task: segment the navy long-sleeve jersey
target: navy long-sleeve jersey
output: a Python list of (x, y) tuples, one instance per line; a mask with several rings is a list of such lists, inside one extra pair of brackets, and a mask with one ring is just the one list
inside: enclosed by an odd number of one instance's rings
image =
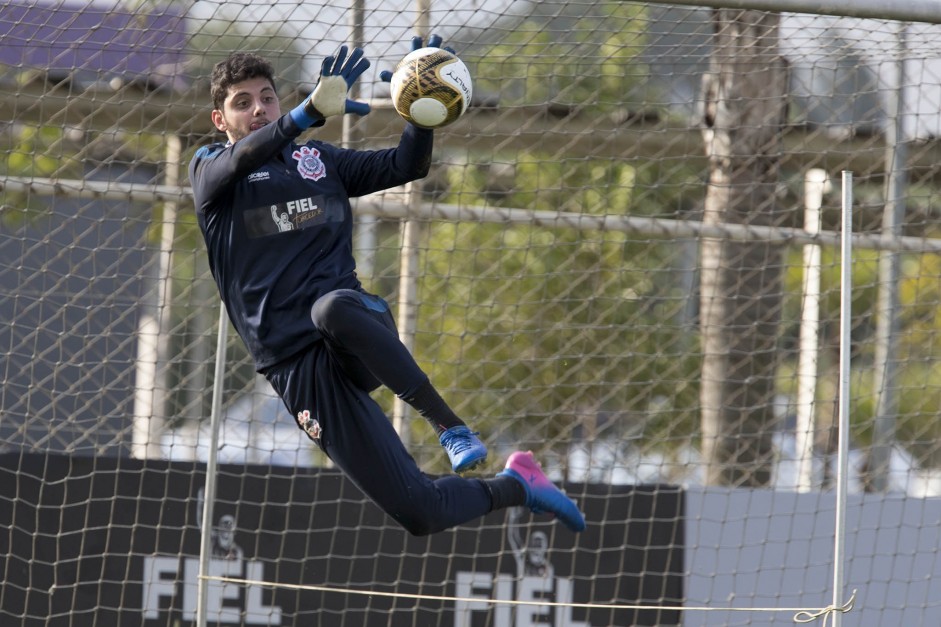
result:
[(407, 125), (396, 148), (362, 151), (339, 148), (316, 140), (300, 145), (293, 142), (303, 131), (288, 114), (232, 144), (216, 143), (199, 149), (188, 167), (199, 225), (207, 245), (210, 267), (232, 323), (246, 344), (259, 371), (299, 352), (318, 339), (310, 314), (311, 306), (320, 296), (337, 289), (362, 289), (356, 274), (352, 246), (353, 219), (349, 199), (397, 186), (423, 177), (429, 172), (434, 132)]

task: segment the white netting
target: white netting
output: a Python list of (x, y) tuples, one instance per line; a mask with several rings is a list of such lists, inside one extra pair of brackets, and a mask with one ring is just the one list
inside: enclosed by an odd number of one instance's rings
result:
[[(405, 338), (443, 395), (492, 447), (490, 473), (516, 448), (531, 449), (589, 512), (590, 530), (577, 540), (549, 525), (525, 522), (525, 534), (549, 536), (552, 576), (525, 574), (504, 514), (427, 541), (409, 538), (331, 470), (255, 372), (238, 337), (228, 342), (216, 526), (234, 525), (241, 554), (214, 567), (218, 576), (475, 599), (463, 602), (396, 600), (216, 584), (214, 622), (253, 624), (678, 624), (785, 624), (792, 614), (490, 606), (487, 598), (554, 600), (603, 605), (826, 607), (832, 526), (839, 327), (839, 174), (850, 169), (855, 177), (849, 507), (848, 586), (860, 588), (860, 625), (919, 623), (937, 611), (936, 498), (941, 495), (940, 246), (937, 216), (941, 122), (941, 25), (898, 21), (901, 9), (845, 0), (819, 15), (593, 1), (431, 3), (426, 14), (412, 1), (320, 5), (307, 2), (0, 2), (0, 268), (0, 440), (3, 452), (0, 617), (2, 625), (167, 625), (194, 620), (199, 501), (207, 448), (218, 302), (193, 212), (185, 167), (196, 148), (218, 138), (209, 120), (208, 71), (233, 49), (261, 51), (276, 64), (283, 107), (298, 103), (314, 86), (321, 59), (343, 43), (361, 43), (373, 62), (359, 89), (375, 110), (363, 119), (329, 122), (317, 135), (355, 148), (391, 146), (403, 127), (377, 74), (406, 54), (414, 29), (441, 34), (468, 65), (475, 80), (475, 103), (460, 121), (437, 134), (433, 170), (411, 197), (402, 189), (357, 201), (359, 274), (368, 288), (416, 314)], [(428, 425), (404, 414), (386, 391), (378, 393), (424, 470), (448, 470)], [(810, 275), (819, 278), (819, 298), (806, 299)], [(819, 319), (814, 345), (800, 334)], [(805, 216), (819, 208), (819, 236)]]

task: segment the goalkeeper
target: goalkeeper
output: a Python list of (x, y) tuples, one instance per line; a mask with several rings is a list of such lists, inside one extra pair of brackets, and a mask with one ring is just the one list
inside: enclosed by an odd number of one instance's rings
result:
[[(369, 104), (348, 99), (349, 89), (370, 65), (358, 48), (348, 55), (346, 46), (324, 61), (317, 86), (304, 102), (282, 116), (271, 64), (255, 54), (235, 53), (215, 66), (211, 76), (212, 122), (229, 140), (202, 147), (194, 154), (189, 170), (198, 221), (208, 249), (210, 267), (232, 323), (252, 354), (256, 369), (264, 375), (307, 435), (377, 504), (413, 535), (429, 534), (469, 521), (493, 510), (520, 505), (556, 515), (567, 527), (580, 532), (586, 524), (576, 505), (545, 477), (531, 453), (514, 452), (502, 472), (490, 480), (450, 476), (435, 479), (422, 473), (370, 392), (383, 384), (416, 409), (434, 428), (456, 474), (472, 468), (486, 460), (487, 448), (445, 402), (398, 337), (388, 305), (381, 297), (365, 292), (356, 275), (352, 246), (353, 222), (350, 199), (424, 178), (430, 168), (434, 132), (407, 124), (396, 148), (377, 150), (346, 150), (315, 140), (300, 145), (294, 142), (308, 128), (320, 126), (331, 116), (369, 113)], [(442, 39), (433, 35), (428, 46), (439, 47)], [(413, 49), (421, 47), (421, 38), (413, 39)]]

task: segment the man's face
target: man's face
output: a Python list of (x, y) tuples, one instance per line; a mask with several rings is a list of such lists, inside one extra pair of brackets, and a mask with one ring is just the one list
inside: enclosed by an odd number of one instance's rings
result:
[(231, 142), (238, 141), (259, 128), (278, 119), (281, 115), (279, 99), (271, 83), (265, 78), (257, 77), (230, 86), (221, 111), (217, 109), (212, 111), (212, 121), (219, 130), (225, 132)]

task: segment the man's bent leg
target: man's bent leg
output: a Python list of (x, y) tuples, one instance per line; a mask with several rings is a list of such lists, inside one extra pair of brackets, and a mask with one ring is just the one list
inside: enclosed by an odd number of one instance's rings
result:
[(398, 337), (394, 321), (385, 301), (379, 297), (352, 290), (338, 290), (322, 296), (312, 307), (311, 317), (318, 330), (323, 336), (337, 362), (353, 383), (366, 390), (372, 390), (381, 382), (419, 412), (431, 425), (448, 455), (455, 473), (472, 469), (485, 461), (487, 454), (486, 447), (445, 402)]
[(412, 534), (426, 535), (475, 519), (492, 510), (490, 491), (484, 481), (451, 476), (433, 479), (421, 471), (378, 404), (366, 392), (349, 381), (324, 346), (318, 345), (288, 364), (279, 364), (265, 373), (293, 415), (307, 415), (317, 422), (319, 444), (330, 458), (368, 497)]

